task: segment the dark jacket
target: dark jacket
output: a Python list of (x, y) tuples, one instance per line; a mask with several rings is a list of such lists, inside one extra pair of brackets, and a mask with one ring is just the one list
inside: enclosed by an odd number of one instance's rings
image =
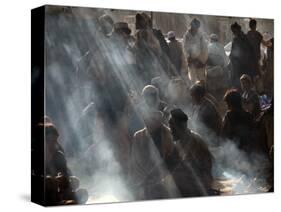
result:
[(255, 142), (254, 126), (253, 117), (250, 113), (247, 112), (242, 109), (238, 110), (228, 111), (225, 116), (223, 121), (222, 132), (222, 136), (231, 140), (237, 144), (238, 148), (245, 151), (245, 152), (249, 152), (252, 150), (253, 142)]
[(195, 113), (196, 121), (203, 125), (205, 127), (212, 132), (216, 134), (219, 134), (221, 130), (222, 120), (218, 109), (215, 104), (208, 99), (209, 98), (204, 97), (203, 101), (200, 104), (200, 105), (195, 108)]
[(230, 58), (232, 66), (232, 71), (231, 75), (234, 85), (239, 85), (239, 80), (243, 73), (253, 77), (256, 75), (255, 70), (253, 70), (254, 65), (253, 61), (254, 61), (253, 55), (253, 51), (249, 41), (246, 35), (242, 32), (237, 35), (237, 36), (233, 38), (232, 45), (231, 53), (230, 54)]

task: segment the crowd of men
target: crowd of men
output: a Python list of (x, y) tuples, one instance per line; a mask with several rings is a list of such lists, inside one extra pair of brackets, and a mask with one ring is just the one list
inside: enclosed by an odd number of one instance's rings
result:
[[(207, 40), (203, 35), (198, 18), (193, 19), (181, 42), (177, 39), (175, 31), (170, 31), (164, 36), (160, 30), (153, 28), (151, 18), (145, 13), (138, 13), (135, 17), (136, 32), (132, 36), (128, 23), (114, 21), (107, 13), (98, 18), (90, 46), (78, 64), (74, 79), (91, 85), (86, 88), (92, 90), (92, 95), (81, 115), (77, 129), (80, 133), (80, 141), (97, 132), (94, 128), (98, 125), (106, 132), (106, 138), (113, 150), (114, 157), (121, 167), (121, 173), (128, 183), (135, 200), (216, 195), (221, 192), (213, 187), (215, 164), (222, 162), (211, 149), (225, 145), (225, 141), (230, 141), (251, 160), (251, 156), (257, 154), (261, 155), (272, 164), (273, 152), (273, 39), (265, 41), (261, 33), (257, 31), (257, 21), (250, 19), (248, 34), (244, 33), (236, 22), (230, 26), (233, 36), (231, 52), (228, 58), (217, 34), (211, 34)], [(49, 204), (85, 203), (88, 196), (86, 189), (79, 189), (79, 179), (73, 176), (68, 167), (63, 148), (58, 141), (59, 134), (52, 120), (54, 115), (49, 114), (38, 127), (45, 127), (46, 137), (46, 193)], [(261, 58), (261, 44), (266, 47), (266, 58)], [(268, 180), (273, 190), (272, 167)], [(44, 170), (33, 170), (34, 175), (43, 174)], [(42, 154), (37, 151), (36, 143), (33, 147), (33, 154)], [(83, 153), (92, 145), (86, 142), (88, 146), (81, 148)], [(95, 166), (91, 160), (87, 167)], [(264, 84), (257, 88), (260, 81)], [(226, 157), (232, 153), (225, 152)], [(262, 102), (262, 96), (267, 97)]]

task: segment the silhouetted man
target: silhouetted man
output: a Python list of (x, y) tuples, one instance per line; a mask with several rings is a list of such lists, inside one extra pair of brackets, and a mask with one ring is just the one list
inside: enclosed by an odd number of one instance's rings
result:
[(235, 21), (235, 23), (231, 25), (231, 30), (233, 33), (234, 37), (232, 42), (232, 46), (230, 55), (230, 59), (232, 67), (231, 77), (232, 83), (234, 87), (239, 88), (240, 86), (240, 81), (239, 83), (240, 78), (243, 74), (247, 74), (253, 78), (256, 74), (253, 64), (253, 59), (252, 48), (247, 37), (241, 29), (241, 26), (237, 23)]
[[(221, 127), (221, 118), (217, 108), (216, 107), (214, 103), (204, 96), (206, 96), (206, 91), (204, 86), (199, 82), (199, 83), (194, 84), (190, 89), (190, 94), (192, 98), (192, 100), (195, 106), (193, 114), (193, 118), (197, 123), (197, 124), (203, 126), (198, 128), (199, 132), (203, 132), (204, 130), (205, 135), (208, 131), (218, 135), (220, 131)], [(206, 130), (203, 129), (206, 128)]]
[(227, 105), (228, 109), (226, 113), (223, 121), (222, 132), (222, 136), (223, 136), (231, 140), (236, 144), (238, 148), (246, 152), (252, 151), (252, 146), (255, 141), (253, 131), (254, 127), (253, 122), (253, 116), (242, 108), (242, 98), (240, 94), (237, 90), (230, 90), (226, 92), (224, 99)]
[(174, 180), (182, 196), (186, 197), (199, 196), (205, 196), (210, 194), (212, 181), (213, 181), (212, 172), (212, 162), (213, 158), (208, 148), (199, 135), (188, 129), (187, 124), (188, 116), (180, 109), (175, 109), (171, 111), (171, 117), (169, 121), (169, 125), (172, 133), (175, 147), (174, 149), (173, 162), (174, 162), (173, 166), (170, 166)]
[(257, 31), (257, 22), (255, 19), (251, 19), (249, 23), (250, 30), (248, 31), (247, 36), (248, 39), (252, 48), (254, 70), (255, 70), (256, 75), (261, 75), (260, 70), (260, 64), (259, 64), (261, 57), (261, 44), (265, 45), (266, 46), (269, 44), (263, 40), (263, 37), (259, 31)]
[(205, 69), (208, 56), (208, 51), (207, 44), (201, 32), (199, 32), (200, 25), (200, 21), (194, 18), (191, 22), (190, 27), (183, 37), (185, 55), (186, 55), (188, 63), (188, 72), (190, 80), (194, 83), (199, 80), (205, 80)]

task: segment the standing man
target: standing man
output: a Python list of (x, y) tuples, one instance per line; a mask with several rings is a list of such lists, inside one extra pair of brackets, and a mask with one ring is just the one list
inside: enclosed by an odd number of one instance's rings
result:
[(203, 36), (200, 32), (199, 30), (200, 26), (200, 21), (196, 19), (193, 19), (190, 25), (190, 29), (186, 32), (183, 38), (184, 46), (184, 51), (186, 55), (188, 63), (189, 75), (190, 80), (194, 83), (199, 80), (205, 80), (205, 70), (206, 64), (208, 57), (208, 51), (207, 44)]
[(168, 34), (168, 38), (170, 42), (168, 44), (170, 53), (169, 57), (171, 62), (172, 68), (172, 75), (175, 76), (181, 76), (185, 73), (181, 73), (183, 72), (187, 69), (186, 66), (186, 59), (183, 52), (182, 44), (176, 39), (176, 35), (174, 31), (169, 31)]
[(219, 39), (217, 35), (215, 34), (211, 34), (210, 37), (210, 42), (208, 45), (208, 64), (206, 65), (213, 66), (220, 66), (221, 68), (225, 68), (223, 67), (227, 66), (228, 60), (227, 56), (225, 52), (224, 47), (219, 41)]
[(136, 13), (136, 21), (135, 25), (136, 31), (135, 35), (136, 39), (135, 46), (135, 52), (136, 62), (138, 69), (137, 76), (140, 80), (140, 86), (144, 86), (151, 82), (152, 78), (160, 76), (162, 72), (159, 65), (161, 63), (159, 58), (161, 58), (162, 53), (162, 49), (158, 39), (155, 37), (154, 32), (151, 26), (151, 22), (149, 16), (144, 13)]
[(257, 22), (255, 19), (251, 19), (249, 23), (250, 30), (248, 31), (247, 36), (248, 39), (250, 43), (251, 44), (254, 62), (254, 67), (256, 75), (260, 75), (260, 66), (259, 62), (261, 57), (261, 44), (265, 45), (266, 46), (267, 44), (268, 43), (263, 40), (263, 37), (259, 31), (257, 31)]
[(241, 29), (241, 27), (236, 21), (235, 23), (231, 25), (231, 30), (233, 33), (234, 37), (232, 42), (232, 46), (230, 55), (230, 59), (232, 67), (231, 76), (232, 86), (238, 88), (240, 88), (240, 77), (244, 74), (250, 75), (252, 79), (256, 74), (254, 69), (253, 62), (252, 48), (247, 37)]
[(114, 22), (111, 16), (110, 16), (106, 14), (103, 15), (98, 18), (99, 27), (99, 31), (103, 34), (101, 35), (104, 35), (104, 37), (109, 37), (112, 32), (113, 28)]
[[(210, 93), (216, 97), (219, 101), (222, 99), (225, 92), (228, 86), (229, 72), (227, 68), (227, 66), (229, 62), (229, 60), (225, 52), (224, 47), (219, 41), (219, 37), (215, 34), (211, 34), (210, 37), (210, 42), (208, 45), (208, 58), (206, 70), (206, 87)], [(219, 82), (221, 83), (216, 83)]]

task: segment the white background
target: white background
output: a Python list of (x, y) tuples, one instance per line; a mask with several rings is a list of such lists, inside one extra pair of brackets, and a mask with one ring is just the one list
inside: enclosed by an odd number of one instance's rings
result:
[(1, 1), (0, 12), (0, 83), (0, 171), (0, 211), (40, 211), (46, 209), (30, 202), (30, 103), (30, 32), (30, 9), (46, 4), (53, 4), (77, 6), (102, 7), (159, 11), (180, 12), (198, 14), (205, 14), (252, 17), (275, 18), (275, 24), (275, 145), (275, 194), (249, 195), (244, 196), (201, 198), (130, 203), (61, 207), (51, 207), (46, 210), (62, 211), (66, 210), (70, 211), (84, 211), (149, 211), (153, 210), (157, 211), (207, 211), (254, 211), (278, 211), (278, 206), (281, 201), (280, 194), (280, 155), (279, 144), (281, 136), (279, 124), (281, 120), (280, 115), (280, 62), (279, 57), (280, 53), (280, 34), (281, 12), (277, 0), (252, 1), (240, 0), (231, 1), (225, 0), (197, 0), (193, 1), (181, 0), (130, 0), (53, 0), (46, 1), (36, 0), (28, 0), (22, 1), (7, 0)]

